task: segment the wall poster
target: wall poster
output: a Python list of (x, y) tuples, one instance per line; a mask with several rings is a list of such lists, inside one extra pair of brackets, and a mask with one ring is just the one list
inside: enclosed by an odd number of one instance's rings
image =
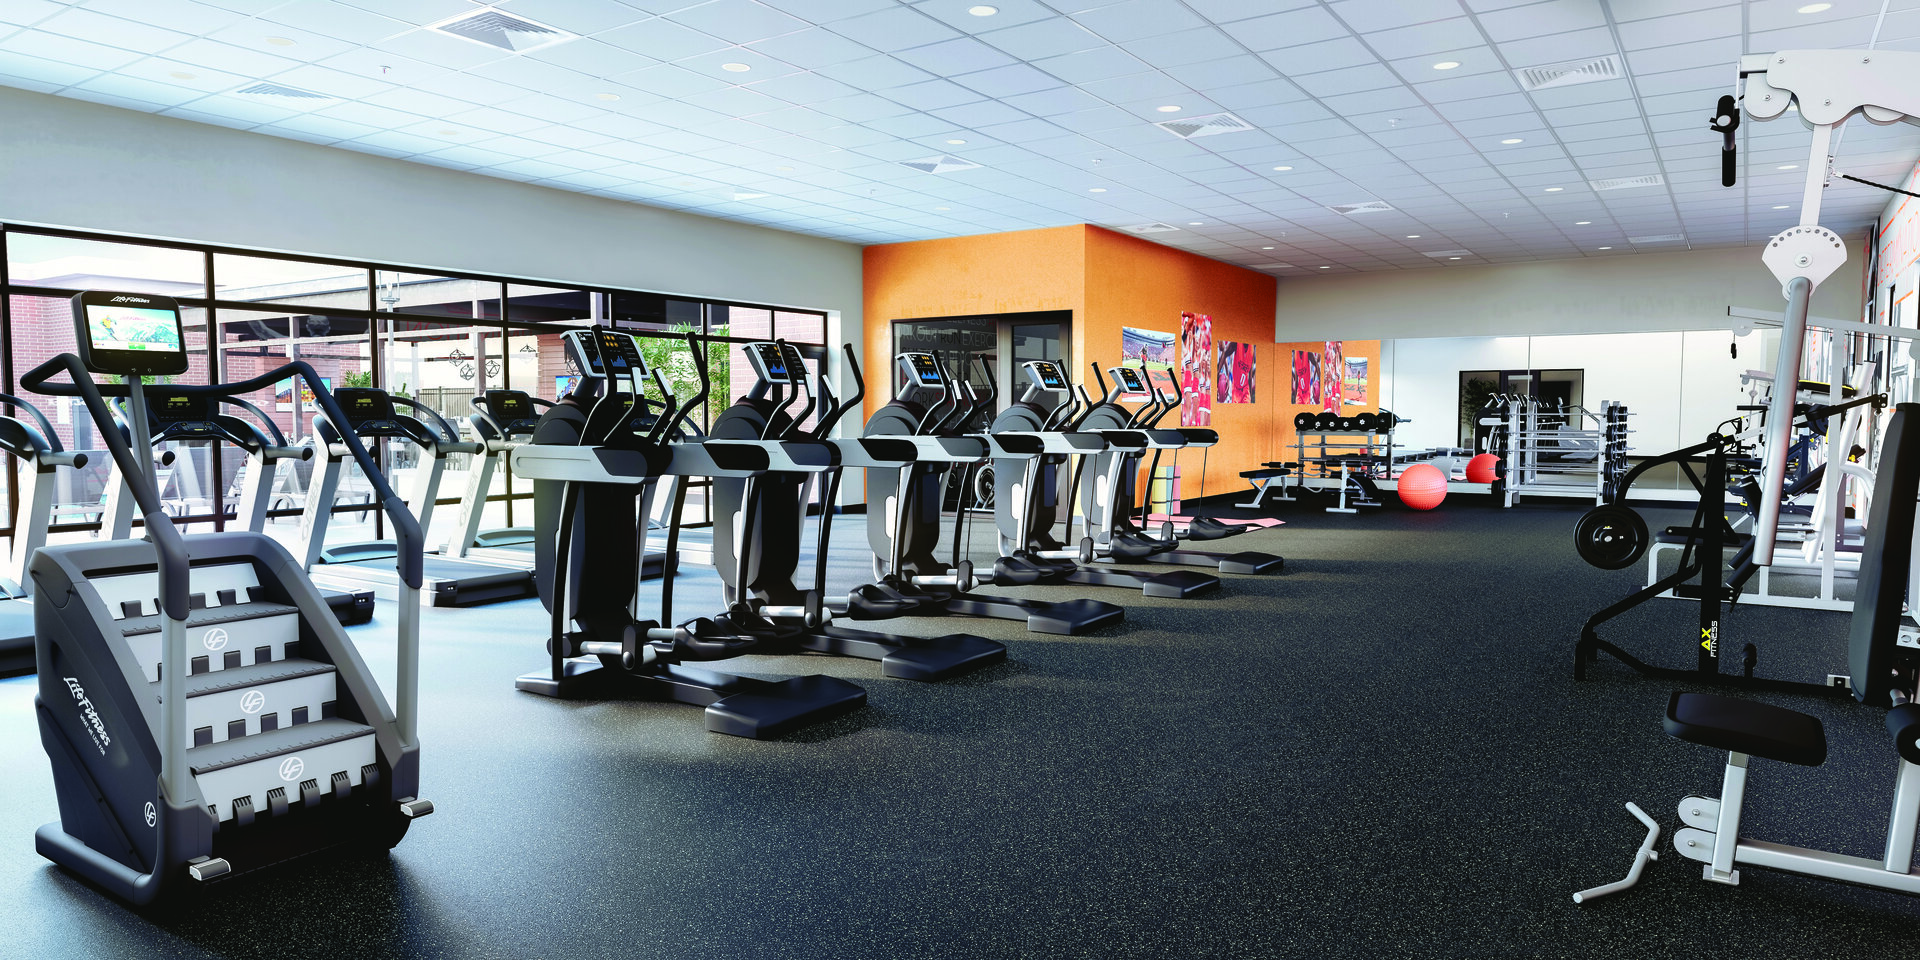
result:
[(1175, 363), (1174, 347), (1176, 335), (1170, 332), (1122, 327), (1122, 364), (1147, 367), (1158, 366), (1171, 369)]
[(1292, 355), (1292, 383), (1291, 402), (1295, 404), (1319, 404), (1319, 385), (1320, 363), (1318, 354), (1311, 351), (1293, 350)]
[(1210, 316), (1183, 312), (1181, 317), (1180, 334), (1181, 353), (1180, 362), (1182, 401), (1181, 426), (1210, 426), (1214, 379), (1212, 328)]
[(1217, 381), (1215, 400), (1219, 403), (1255, 403), (1256, 345), (1252, 343), (1223, 341), (1219, 345), (1217, 364)]
[(1324, 344), (1322, 356), (1321, 382), (1322, 386), (1320, 400), (1324, 411), (1337, 412), (1341, 404), (1341, 394), (1345, 371), (1342, 341), (1329, 341)]
[(1346, 358), (1345, 363), (1345, 375), (1343, 383), (1343, 397), (1345, 406), (1367, 406), (1368, 376), (1369, 360), (1365, 358)]

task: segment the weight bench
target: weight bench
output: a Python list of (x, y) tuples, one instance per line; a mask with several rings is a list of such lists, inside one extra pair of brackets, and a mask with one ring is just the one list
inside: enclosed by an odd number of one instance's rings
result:
[(1254, 493), (1249, 501), (1235, 504), (1236, 508), (1257, 509), (1261, 507), (1266, 495), (1278, 480), (1278, 499), (1285, 501), (1296, 499), (1288, 494), (1285, 478), (1292, 475), (1300, 466), (1295, 462), (1273, 462), (1265, 464), (1262, 468), (1241, 472), (1240, 476), (1248, 480), (1254, 487)]

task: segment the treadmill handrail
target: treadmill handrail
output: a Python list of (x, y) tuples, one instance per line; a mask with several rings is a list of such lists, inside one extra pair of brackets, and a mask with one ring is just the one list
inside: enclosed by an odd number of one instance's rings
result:
[(436, 454), (472, 453), (479, 452), (483, 444), (461, 442), (459, 431), (436, 410), (425, 404), (408, 397), (393, 395), (388, 395), (391, 401), (425, 413), (438, 425), (435, 447)]
[(11, 395), (0, 393), (0, 402), (27, 410), (41, 429), (41, 441), (45, 444), (46, 452), (53, 453), (64, 452), (64, 448), (55, 428), (45, 415), (32, 403)]

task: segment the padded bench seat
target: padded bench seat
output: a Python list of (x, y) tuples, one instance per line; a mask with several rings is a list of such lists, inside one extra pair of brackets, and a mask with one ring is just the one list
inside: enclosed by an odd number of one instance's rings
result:
[(1817, 718), (1760, 702), (1711, 694), (1674, 692), (1670, 700), (1662, 729), (1669, 735), (1699, 745), (1805, 766), (1818, 766), (1825, 761), (1827, 750), (1823, 726)]
[(1266, 468), (1239, 472), (1240, 476), (1247, 479), (1264, 479), (1285, 476), (1291, 473), (1291, 470), (1284, 468)]

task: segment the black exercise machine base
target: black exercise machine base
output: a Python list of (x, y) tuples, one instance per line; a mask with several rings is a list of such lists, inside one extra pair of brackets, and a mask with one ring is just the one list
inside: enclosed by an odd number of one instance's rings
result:
[(1271, 575), (1283, 572), (1285, 563), (1283, 557), (1256, 551), (1244, 551), (1228, 554), (1175, 549), (1154, 554), (1137, 560), (1111, 561), (1124, 563), (1161, 564), (1215, 568), (1221, 573), (1244, 575)]
[(352, 590), (350, 591), (325, 591), (324, 596), (329, 607), (342, 626), (350, 626), (368, 623), (373, 619), (375, 604), (375, 596), (372, 590)]
[(1139, 587), (1143, 596), (1179, 599), (1189, 598), (1215, 590), (1220, 586), (1220, 580), (1214, 576), (1193, 571), (1172, 571), (1167, 573), (1147, 575), (1132, 571), (1111, 570), (1082, 566), (1066, 578), (1065, 582), (1085, 585), (1109, 587)]
[(880, 661), (885, 677), (929, 682), (942, 680), (1007, 660), (1007, 648), (1001, 643), (973, 635), (955, 634), (923, 639), (902, 637), (829, 625), (802, 638), (799, 647), (810, 652)]
[(1030, 632), (1058, 635), (1076, 635), (1086, 631), (1117, 624), (1124, 620), (1124, 608), (1103, 601), (1081, 600), (1049, 602), (967, 593), (949, 598), (935, 608), (939, 613), (1007, 620), (1024, 620)]
[(524, 675), (515, 681), (517, 690), (563, 699), (631, 699), (684, 703), (705, 708), (705, 724), (708, 731), (750, 739), (771, 739), (858, 709), (867, 702), (866, 691), (848, 681), (821, 675), (795, 677), (776, 682), (740, 677), (678, 664), (649, 666), (640, 673), (614, 669), (589, 660), (569, 660), (564, 664), (562, 677), (556, 681), (548, 670)]
[(423, 591), (429, 596), (431, 605), (438, 607), (467, 607), (528, 598), (536, 595), (536, 589), (531, 571), (511, 570), (499, 574), (455, 579), (428, 579)]
[(1628, 653), (1613, 643), (1589, 635), (1577, 642), (1575, 656), (1575, 680), (1585, 680), (1587, 663), (1597, 660), (1599, 653), (1605, 652), (1643, 677), (1718, 687), (1759, 690), (1838, 698), (1852, 696), (1847, 683), (1832, 684), (1807, 681), (1794, 681), (1755, 676), (1750, 673), (1727, 673), (1691, 668), (1664, 667), (1648, 663)]

